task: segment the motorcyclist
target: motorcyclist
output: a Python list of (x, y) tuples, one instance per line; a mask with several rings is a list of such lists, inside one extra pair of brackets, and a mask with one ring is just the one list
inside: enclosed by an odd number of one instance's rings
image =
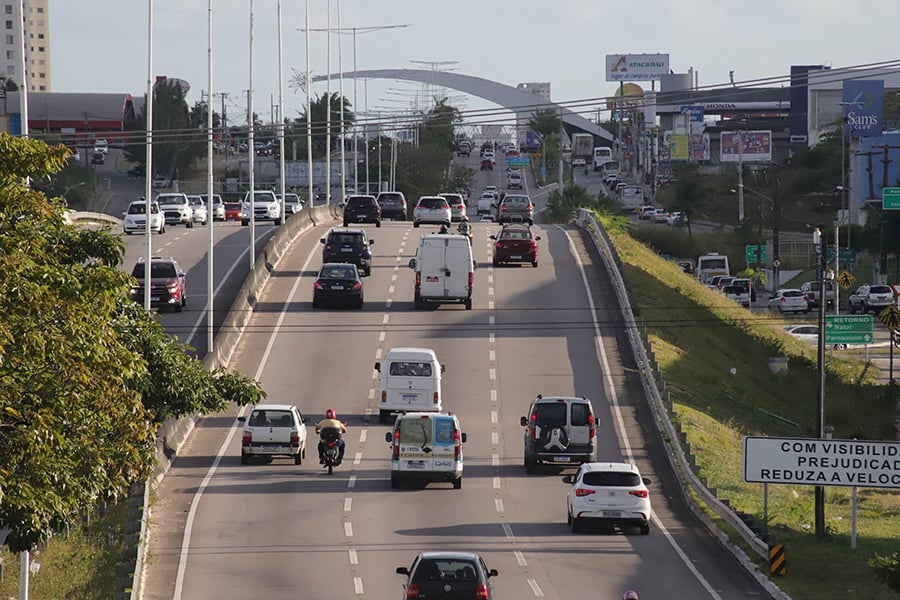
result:
[(623, 596), (623, 600), (639, 600), (639, 597), (636, 591), (630, 590), (629, 590), (625, 592)]
[(462, 215), (460, 222), (458, 226), (458, 231), (459, 233), (467, 236), (471, 234), (471, 226), (468, 219), (467, 215)]
[(442, 224), (440, 228), (438, 233), (441, 234), (448, 234), (449, 232), (449, 230), (446, 224)]
[(324, 465), (324, 453), (328, 441), (327, 437), (334, 437), (336, 434), (338, 445), (338, 455), (337, 464), (341, 463), (344, 455), (345, 447), (345, 443), (341, 436), (347, 432), (347, 427), (343, 422), (337, 419), (335, 410), (330, 408), (325, 411), (325, 418), (317, 423), (316, 428), (316, 433), (320, 435), (320, 440), (318, 444), (319, 463)]

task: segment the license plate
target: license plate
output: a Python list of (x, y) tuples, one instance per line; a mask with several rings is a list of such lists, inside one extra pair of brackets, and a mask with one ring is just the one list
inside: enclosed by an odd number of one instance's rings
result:
[(620, 518), (621, 516), (621, 511), (617, 511), (603, 510), (605, 511), (601, 511), (601, 515), (606, 518)]
[(417, 401), (418, 399), (418, 394), (402, 394), (402, 400), (405, 402), (412, 403)]
[(342, 290), (345, 288), (341, 285), (332, 285), (331, 288), (333, 290)]
[(277, 452), (280, 450), (280, 446), (263, 446), (262, 449), (265, 452), (273, 452), (271, 453)]
[(569, 458), (565, 456), (554, 456), (553, 459), (554, 462), (569, 462)]
[(341, 250), (341, 252), (352, 252), (352, 247), (343, 247)]
[(520, 255), (511, 255), (510, 258), (513, 259), (519, 260), (523, 257)]
[(407, 469), (412, 470), (424, 470), (425, 466), (424, 461), (416, 461), (410, 460), (406, 462)]
[(439, 278), (435, 276), (427, 276), (426, 278), (426, 282), (433, 283), (437, 283), (439, 280)]
[(157, 302), (161, 299), (157, 296), (155, 297), (151, 297), (151, 301), (156, 302)]

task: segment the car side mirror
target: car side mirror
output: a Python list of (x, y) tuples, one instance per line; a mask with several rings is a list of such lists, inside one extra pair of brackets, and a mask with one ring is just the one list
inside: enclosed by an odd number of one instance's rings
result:
[(490, 569), (487, 574), (488, 577), (495, 577), (499, 575), (498, 570), (496, 569)]
[(495, 235), (489, 235), (490, 239), (495, 240), (497, 239), (497, 236)]
[(379, 372), (381, 371), (381, 363), (379, 362), (375, 362), (374, 365), (374, 369)]
[(127, 214), (127, 211), (123, 211), (125, 212), (122, 212), (122, 216), (124, 217), (127, 216), (128, 212)]
[(415, 269), (416, 267), (416, 259), (414, 258), (409, 260), (408, 267), (411, 269)]
[(528, 425), (528, 421), (526, 417), (524, 416), (523, 415), (520, 419), (520, 425), (524, 427), (525, 427)]
[(467, 436), (465, 432), (462, 432), (460, 438), (461, 436), (461, 441), (462, 443), (466, 443), (467, 439)]
[(642, 480), (645, 485), (650, 485), (652, 482), (651, 478), (643, 477)]
[(321, 244), (326, 244), (326, 240), (325, 238), (321, 238), (320, 241)]
[(444, 364), (442, 364), (441, 363), (440, 368), (442, 374), (446, 372), (446, 368)]
[(409, 576), (409, 569), (406, 567), (397, 567), (396, 569), (396, 573), (398, 574), (405, 575)]
[(369, 239), (368, 241), (368, 245), (370, 246), (374, 245), (375, 241), (374, 239)]
[(534, 237), (535, 241), (540, 241), (541, 239), (541, 237), (539, 236)]
[(238, 417), (237, 418), (238, 422), (245, 423), (246, 421), (246, 417), (244, 416), (240, 416)]
[(570, 484), (574, 484), (575, 480), (574, 476), (572, 475), (566, 475), (562, 477), (562, 481), (565, 483)]
[(385, 435), (385, 440), (387, 443), (391, 443), (393, 441), (391, 432), (386, 432)]

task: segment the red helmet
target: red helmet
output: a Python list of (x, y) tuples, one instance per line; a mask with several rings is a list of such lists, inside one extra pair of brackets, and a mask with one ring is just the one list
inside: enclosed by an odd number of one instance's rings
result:
[(325, 417), (329, 419), (335, 419), (336, 417), (336, 412), (332, 409), (330, 408), (325, 411)]
[(465, 214), (461, 216), (461, 221), (463, 221), (467, 222), (469, 220), (467, 216)]
[(639, 600), (638, 593), (632, 590), (629, 590), (625, 592), (623, 596), (623, 600)]

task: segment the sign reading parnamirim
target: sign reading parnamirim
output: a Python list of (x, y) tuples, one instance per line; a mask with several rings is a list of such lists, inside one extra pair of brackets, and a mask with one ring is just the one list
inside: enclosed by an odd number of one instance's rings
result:
[(744, 437), (744, 463), (743, 476), (745, 481), (760, 483), (818, 485), (883, 488), (900, 488), (900, 442), (890, 442), (797, 438)]

